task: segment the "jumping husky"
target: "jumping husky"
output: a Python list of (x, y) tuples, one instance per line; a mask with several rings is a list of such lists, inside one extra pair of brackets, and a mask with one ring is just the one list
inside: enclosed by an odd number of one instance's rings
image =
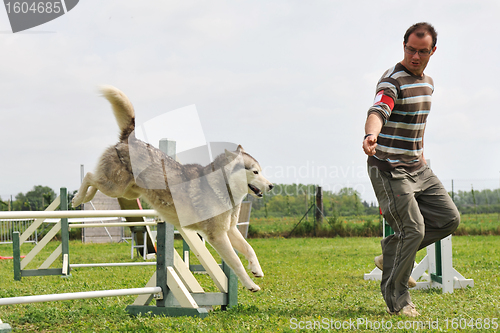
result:
[[(72, 200), (73, 208), (92, 199), (98, 190), (110, 197), (122, 197), (127, 199), (144, 198), (159, 214), (167, 222), (177, 226), (195, 230), (211, 244), (223, 259), (234, 271), (244, 286), (254, 292), (261, 290), (248, 275), (233, 248), (243, 254), (249, 262), (249, 268), (255, 277), (263, 277), (263, 273), (255, 253), (236, 227), (241, 203), (247, 193), (259, 197), (273, 188), (273, 184), (264, 177), (259, 163), (240, 146), (233, 152), (227, 151), (215, 158), (212, 163), (204, 167), (197, 164), (182, 165), (156, 148), (140, 140), (135, 137), (135, 114), (132, 104), (124, 93), (112, 86), (103, 86), (100, 91), (111, 104), (120, 130), (120, 139), (117, 144), (108, 148), (101, 157), (94, 173), (87, 173), (78, 192)], [(217, 170), (224, 171), (223, 183), (208, 179)], [(183, 215), (193, 219), (191, 223), (183, 223), (179, 215), (182, 210)], [(231, 197), (220, 195), (221, 188), (228, 189)], [(189, 184), (176, 191), (177, 195), (174, 199), (173, 186), (181, 186)], [(225, 210), (214, 211), (215, 207), (231, 207)], [(134, 163), (139, 165), (140, 173), (134, 170)]]

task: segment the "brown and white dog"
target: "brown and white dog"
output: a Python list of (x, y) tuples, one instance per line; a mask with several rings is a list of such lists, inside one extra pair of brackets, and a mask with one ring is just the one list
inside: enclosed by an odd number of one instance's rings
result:
[[(91, 200), (98, 190), (110, 197), (132, 199), (141, 197), (149, 203), (165, 221), (176, 226), (195, 230), (211, 244), (221, 257), (234, 271), (244, 286), (251, 291), (259, 291), (260, 287), (254, 283), (248, 275), (233, 248), (244, 255), (249, 263), (249, 268), (256, 278), (264, 275), (254, 251), (236, 227), (241, 203), (247, 193), (259, 197), (273, 188), (273, 184), (264, 177), (259, 163), (240, 146), (234, 151), (228, 151), (216, 157), (212, 163), (206, 166), (195, 164), (183, 165), (156, 148), (136, 138), (134, 134), (135, 126), (135, 115), (133, 106), (125, 94), (114, 87), (106, 86), (101, 88), (103, 95), (111, 103), (120, 131), (120, 138), (118, 143), (106, 149), (99, 161), (94, 173), (87, 173), (78, 192), (71, 203), (74, 207)], [(224, 172), (224, 178), (213, 176), (215, 171)], [(223, 190), (228, 189), (231, 196), (222, 194)]]

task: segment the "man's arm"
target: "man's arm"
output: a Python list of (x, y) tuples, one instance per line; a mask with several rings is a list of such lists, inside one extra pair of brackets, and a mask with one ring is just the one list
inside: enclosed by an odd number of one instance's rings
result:
[(380, 133), (385, 122), (389, 119), (395, 104), (395, 100), (397, 99), (399, 88), (399, 84), (395, 79), (390, 78), (379, 81), (377, 88), (377, 94), (376, 94), (373, 106), (368, 110), (368, 114), (365, 126), (365, 137), (363, 141), (363, 150), (369, 157), (376, 154), (377, 138)]
[(369, 156), (373, 156), (376, 151), (377, 142), (377, 138), (382, 128), (384, 122), (380, 115), (372, 113), (368, 115), (365, 125), (365, 133), (366, 137), (363, 141), (363, 145), (362, 146), (365, 153)]

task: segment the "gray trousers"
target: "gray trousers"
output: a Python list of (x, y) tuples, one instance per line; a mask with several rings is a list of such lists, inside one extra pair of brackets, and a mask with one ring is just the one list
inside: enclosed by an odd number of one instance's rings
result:
[(459, 212), (442, 184), (427, 165), (411, 173), (400, 167), (388, 172), (382, 171), (375, 167), (368, 167), (368, 171), (373, 187), (384, 217), (395, 233), (386, 237), (381, 241), (383, 257), (383, 271), (381, 285), (381, 292), (390, 311), (398, 311), (411, 302), (407, 283), (412, 271), (417, 251), (451, 234), (458, 227), (460, 220)]

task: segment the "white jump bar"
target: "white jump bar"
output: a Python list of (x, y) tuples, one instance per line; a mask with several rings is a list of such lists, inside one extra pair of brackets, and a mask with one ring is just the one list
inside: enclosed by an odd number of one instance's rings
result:
[(130, 266), (151, 266), (156, 265), (156, 262), (133, 262), (131, 263), (99, 263), (79, 264), (70, 264), (70, 268), (89, 267), (101, 267)]
[(160, 293), (163, 289), (160, 287), (146, 287), (142, 288), (120, 289), (110, 290), (79, 292), (71, 293), (53, 294), (43, 295), (27, 296), (4, 298), (0, 298), (0, 305), (6, 305), (21, 304), (42, 302), (71, 300), (107, 297), (126, 296), (131, 295), (154, 294)]
[(0, 212), (0, 219), (14, 219), (18, 218), (22, 219), (47, 218), (69, 218), (92, 217), (151, 217), (158, 216), (158, 213), (154, 210), (71, 210), (67, 211), (20, 211)]
[(121, 227), (140, 226), (148, 226), (157, 225), (157, 222), (120, 222), (114, 223), (109, 223), (70, 223), (69, 226), (71, 228), (80, 228), (101, 227)]

